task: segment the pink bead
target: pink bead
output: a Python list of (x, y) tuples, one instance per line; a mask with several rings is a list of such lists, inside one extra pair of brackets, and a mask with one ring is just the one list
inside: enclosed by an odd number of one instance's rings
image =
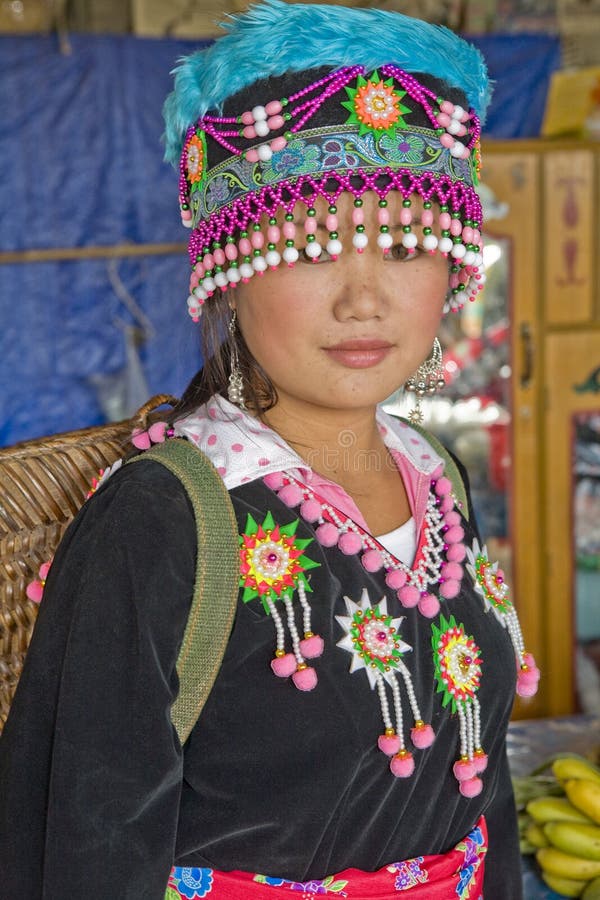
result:
[(414, 771), (414, 759), (410, 753), (405, 753), (407, 754), (393, 756), (390, 762), (390, 768), (394, 776), (399, 777), (410, 777)]
[(454, 217), (451, 221), (450, 231), (453, 236), (457, 236), (461, 235), (462, 231), (462, 224), (460, 220)]
[(282, 150), (287, 144), (286, 138), (282, 136), (275, 137), (270, 143), (270, 147), (273, 153), (278, 152)]
[(310, 667), (306, 667), (308, 668), (300, 669), (293, 674), (292, 679), (297, 689), (304, 691), (310, 691), (314, 689), (317, 683), (317, 674), (314, 668)]
[(315, 234), (317, 230), (317, 222), (315, 217), (307, 217), (304, 223), (304, 230), (306, 234)]
[(458, 526), (453, 526), (445, 532), (444, 537), (444, 541), (449, 544), (457, 543), (461, 541), (464, 537), (464, 531), (462, 527)]
[(321, 516), (322, 511), (320, 504), (314, 500), (310, 499), (303, 502), (300, 508), (300, 513), (305, 520), (309, 522), (316, 522)]
[(259, 231), (253, 231), (251, 237), (251, 243), (254, 249), (261, 249), (264, 245), (264, 235)]
[(422, 615), (428, 618), (433, 618), (439, 612), (440, 604), (437, 598), (432, 594), (427, 593), (418, 601), (418, 608)]
[(29, 583), (26, 587), (26, 594), (29, 599), (38, 604), (42, 599), (43, 593), (43, 586), (40, 581), (35, 580)]
[(444, 496), (450, 493), (452, 489), (452, 484), (448, 478), (443, 476), (436, 481), (434, 491), (437, 496)]
[(420, 726), (415, 726), (411, 731), (411, 740), (415, 747), (419, 749), (424, 749), (431, 746), (435, 738), (435, 734), (430, 724), (424, 724)]
[(203, 258), (203, 265), (206, 271), (210, 270), (214, 268), (215, 264), (214, 258), (212, 254), (208, 253)]
[(443, 128), (447, 128), (451, 121), (451, 117), (447, 113), (441, 112), (436, 116), (438, 125)]
[(241, 116), (242, 124), (249, 125), (254, 122), (254, 118), (251, 111), (245, 111)]
[(449, 149), (455, 144), (455, 140), (449, 133), (444, 133), (439, 138), (440, 142), (445, 148)]
[(462, 232), (462, 238), (465, 243), (469, 244), (473, 242), (473, 229), (469, 226), (465, 226)]
[(378, 737), (378, 747), (385, 755), (392, 756), (398, 753), (400, 749), (400, 738), (396, 735), (389, 735), (383, 734)]
[(330, 232), (334, 232), (338, 230), (338, 219), (336, 215), (332, 214), (328, 214), (326, 218), (326, 229)]
[(280, 229), (276, 226), (270, 225), (267, 230), (267, 240), (271, 243), (277, 244), (280, 239)]
[(234, 243), (228, 243), (225, 247), (225, 255), (227, 259), (231, 261), (236, 259), (238, 255), (238, 250)]
[(288, 653), (283, 656), (274, 658), (271, 662), (271, 668), (275, 675), (279, 677), (288, 677), (294, 673), (297, 666), (297, 661), (293, 653)]
[(388, 208), (378, 208), (378, 221), (380, 225), (388, 225), (390, 221), (390, 214)]
[(449, 282), (449, 287), (452, 289), (457, 288), (459, 284), (459, 277), (457, 273), (453, 273), (450, 275)]
[(191, 220), (192, 218), (192, 212), (188, 209), (184, 210), (181, 210), (181, 217), (182, 221), (186, 222)]
[(462, 795), (468, 798), (472, 798), (479, 795), (481, 793), (483, 786), (481, 779), (476, 777), (460, 782), (459, 790)]
[(241, 254), (245, 256), (250, 256), (252, 252), (252, 245), (249, 239), (246, 237), (240, 239), (239, 244), (239, 249)]
[(358, 553), (362, 547), (362, 541), (359, 535), (354, 532), (350, 531), (341, 535), (338, 541), (338, 548), (346, 555), (352, 555)]
[(268, 116), (276, 115), (281, 112), (282, 108), (282, 103), (278, 100), (273, 100), (266, 104), (265, 109)]
[(283, 117), (280, 115), (276, 115), (268, 118), (267, 123), (271, 130), (278, 130), (283, 127), (285, 123)]
[(451, 579), (445, 581), (440, 587), (440, 593), (443, 598), (447, 600), (453, 599), (460, 593), (460, 581)]
[(454, 111), (455, 105), (449, 101), (445, 100), (441, 102), (440, 107), (441, 112), (451, 116)]
[(473, 757), (473, 765), (476, 773), (479, 774), (484, 771), (487, 767), (488, 762), (488, 758), (487, 754), (483, 753), (478, 753), (476, 752)]
[(243, 134), (246, 139), (252, 139), (256, 137), (256, 131), (253, 125), (247, 125), (243, 130)]
[(420, 598), (420, 594), (417, 588), (413, 585), (406, 585), (397, 592), (398, 598), (403, 606), (407, 608), (415, 607), (418, 603)]
[(316, 658), (322, 655), (324, 647), (324, 643), (323, 638), (318, 635), (314, 635), (309, 638), (305, 638), (300, 641), (300, 649), (301, 653), (304, 657), (309, 659)]
[(220, 247), (214, 251), (214, 258), (216, 266), (224, 266), (226, 259), (224, 252)]
[(481, 235), (479, 230), (474, 228), (473, 233), (473, 239), (472, 243), (473, 243), (477, 245), (480, 243), (481, 239)]
[(257, 151), (254, 147), (246, 151), (246, 160), (252, 163), (255, 163), (259, 161), (259, 156)]
[(450, 561), (459, 563), (463, 561), (466, 555), (466, 550), (463, 544), (460, 543), (449, 546), (446, 552), (446, 558)]
[(282, 487), (284, 483), (284, 479), (282, 473), (278, 472), (274, 472), (264, 476), (263, 481), (266, 486), (273, 490), (278, 490)]
[(190, 288), (190, 294), (194, 288), (198, 286), (199, 280), (199, 273), (195, 271), (190, 276), (189, 286)]
[(453, 772), (456, 779), (460, 782), (468, 780), (473, 778), (475, 774), (475, 768), (471, 760), (463, 760), (461, 759), (456, 761), (453, 767)]
[(365, 570), (372, 573), (380, 570), (383, 566), (383, 559), (381, 553), (375, 549), (371, 549), (362, 554), (361, 561)]
[(45, 562), (40, 566), (39, 571), (39, 576), (41, 580), (45, 580), (47, 578), (52, 562)]
[(387, 586), (395, 590), (402, 588), (406, 584), (407, 578), (407, 573), (400, 569), (393, 569), (388, 572), (385, 579)]
[(294, 223), (286, 221), (283, 225), (283, 234), (286, 239), (294, 239), (296, 232), (296, 227)]
[(403, 226), (406, 226), (411, 224), (413, 216), (411, 210), (407, 208), (402, 208), (400, 212), (400, 221)]
[(456, 562), (449, 562), (442, 565), (441, 570), (441, 574), (444, 579), (451, 579), (460, 580), (463, 575), (463, 568)]
[(421, 214), (421, 222), (424, 227), (430, 227), (433, 223), (433, 213), (431, 209), (424, 209)]
[(315, 534), (320, 544), (327, 547), (332, 547), (336, 545), (338, 540), (339, 534), (338, 529), (331, 523), (324, 523), (317, 528)]
[(450, 214), (446, 212), (441, 212), (439, 218), (439, 222), (441, 230), (449, 230), (450, 226), (452, 220)]
[(281, 489), (278, 493), (279, 499), (289, 507), (294, 507), (301, 503), (303, 499), (303, 492), (296, 484), (288, 484)]
[(364, 212), (362, 208), (355, 207), (352, 211), (352, 220), (354, 225), (359, 225), (364, 223)]

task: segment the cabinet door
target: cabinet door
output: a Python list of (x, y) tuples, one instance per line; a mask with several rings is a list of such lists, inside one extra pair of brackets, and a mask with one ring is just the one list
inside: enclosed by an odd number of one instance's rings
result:
[(586, 332), (548, 335), (545, 342), (546, 400), (545, 443), (544, 447), (546, 484), (545, 544), (547, 551), (544, 563), (544, 618), (548, 652), (545, 675), (549, 714), (564, 714), (572, 711), (575, 705), (586, 711), (598, 710), (600, 702), (600, 330), (590, 328)]

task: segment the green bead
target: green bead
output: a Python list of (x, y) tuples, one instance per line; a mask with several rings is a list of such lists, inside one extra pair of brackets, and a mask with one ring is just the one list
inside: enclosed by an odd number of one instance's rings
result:
[(333, 205), (332, 205), (328, 207), (328, 212), (333, 215), (335, 215), (337, 212), (337, 206)]
[(430, 201), (424, 201), (424, 205), (423, 203), (424, 209), (430, 209), (432, 206), (432, 202)]
[(388, 201), (385, 199), (380, 199), (378, 204), (380, 208), (386, 208), (388, 205)]
[(254, 223), (253, 226), (253, 230), (254, 232), (258, 232), (261, 230), (261, 226), (260, 223)]
[(409, 208), (411, 205), (411, 200), (407, 198), (402, 200), (402, 206), (405, 208)]
[(354, 206), (357, 208), (359, 208), (363, 206), (363, 200), (360, 198), (355, 198), (354, 202)]
[(338, 237), (338, 232), (334, 231), (333, 231), (329, 233), (330, 238), (333, 240), (337, 239)]
[(389, 232), (389, 226), (385, 225), (381, 225), (380, 228), (380, 232), (385, 234)]
[(361, 224), (360, 224), (356, 226), (356, 232), (359, 233), (364, 233), (365, 229), (365, 226)]
[(288, 222), (292, 222), (294, 217), (292, 213), (286, 213), (285, 216), (285, 220)]
[(285, 241), (285, 246), (288, 247), (293, 247), (294, 245), (294, 241), (290, 239), (289, 239)]
[(431, 234), (432, 233), (432, 229), (429, 227), (427, 226), (423, 228), (423, 232), (426, 236)]
[(267, 245), (267, 249), (270, 250), (274, 250), (276, 249), (276, 245), (273, 243), (268, 243)]
[(402, 227), (403, 232), (407, 234), (410, 233), (411, 233), (411, 227), (410, 225), (406, 225)]
[(312, 218), (316, 216), (316, 209), (313, 207), (309, 207), (307, 210), (307, 216)]
[(277, 219), (274, 217), (270, 217), (269, 220), (269, 225), (273, 226), (277, 224)]
[(315, 235), (313, 234), (308, 234), (306, 237), (307, 243), (311, 243), (315, 241)]

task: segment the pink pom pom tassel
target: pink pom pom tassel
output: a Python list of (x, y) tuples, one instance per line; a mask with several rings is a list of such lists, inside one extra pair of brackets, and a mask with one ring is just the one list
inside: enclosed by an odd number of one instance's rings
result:
[(407, 608), (411, 608), (417, 605), (420, 598), (420, 594), (417, 588), (413, 585), (406, 585), (397, 592), (398, 598), (403, 606)]
[(458, 759), (453, 766), (453, 772), (456, 779), (460, 782), (472, 779), (476, 775), (475, 767), (472, 761), (468, 759)]
[(324, 647), (324, 643), (323, 638), (318, 635), (313, 635), (300, 641), (300, 653), (306, 658), (316, 658), (322, 655)]
[(419, 749), (424, 749), (431, 746), (435, 738), (435, 734), (430, 724), (424, 724), (415, 725), (411, 731), (411, 740), (415, 747)]
[(394, 776), (403, 778), (411, 776), (414, 771), (414, 760), (412, 756), (408, 751), (402, 750), (390, 760), (390, 768)]
[(338, 548), (346, 555), (352, 555), (358, 553), (362, 546), (362, 541), (359, 535), (350, 531), (341, 535), (338, 541)]
[(304, 691), (310, 691), (314, 689), (317, 683), (317, 674), (313, 667), (307, 667), (305, 668), (300, 668), (293, 674), (292, 679), (297, 689)]
[(399, 752), (400, 748), (400, 738), (396, 735), (388, 735), (384, 734), (379, 736), (378, 741), (378, 746), (381, 751), (388, 756), (393, 756)]
[(482, 791), (483, 785), (482, 781), (477, 776), (463, 781), (459, 784), (459, 790), (462, 795), (468, 798), (472, 798), (479, 795)]
[(43, 593), (43, 586), (41, 582), (36, 580), (29, 583), (26, 587), (26, 594), (29, 599), (38, 604), (42, 599)]
[(271, 668), (275, 675), (279, 677), (288, 677), (294, 673), (297, 666), (297, 662), (295, 657), (292, 653), (288, 653), (283, 656), (275, 657), (271, 662)]
[(428, 593), (421, 597), (418, 603), (418, 608), (422, 615), (428, 618), (433, 618), (439, 612), (440, 604), (437, 598), (432, 594)]

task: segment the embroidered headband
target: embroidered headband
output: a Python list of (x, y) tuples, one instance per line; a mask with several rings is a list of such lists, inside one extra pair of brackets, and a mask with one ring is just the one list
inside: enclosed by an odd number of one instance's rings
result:
[[(165, 103), (167, 159), (179, 164), (181, 221), (192, 230), (188, 247), (192, 270), (187, 310), (196, 322), (208, 297), (283, 263), (293, 267), (301, 252), (315, 263), (326, 255), (334, 260), (348, 250), (338, 226), (337, 199), (344, 192), (354, 196), (352, 247), (362, 253), (371, 238), (387, 254), (394, 242), (389, 228), (400, 226), (405, 253), (414, 253), (418, 244), (411, 198), (421, 197), (422, 250), (441, 253), (452, 258), (446, 309), (458, 309), (477, 294), (484, 282), (481, 230), (481, 206), (476, 190), (480, 165), (479, 138), (489, 96), (486, 68), (479, 51), (446, 29), (386, 11), (288, 4), (277, 0), (268, 0), (222, 26), (229, 32), (209, 48), (184, 59), (176, 70), (175, 89)], [(376, 235), (371, 236), (364, 219), (362, 196), (369, 190), (378, 196)], [(327, 241), (318, 240), (315, 203), (321, 196), (327, 205)], [(391, 222), (387, 198), (390, 191), (400, 192), (402, 200), (399, 222)]]

